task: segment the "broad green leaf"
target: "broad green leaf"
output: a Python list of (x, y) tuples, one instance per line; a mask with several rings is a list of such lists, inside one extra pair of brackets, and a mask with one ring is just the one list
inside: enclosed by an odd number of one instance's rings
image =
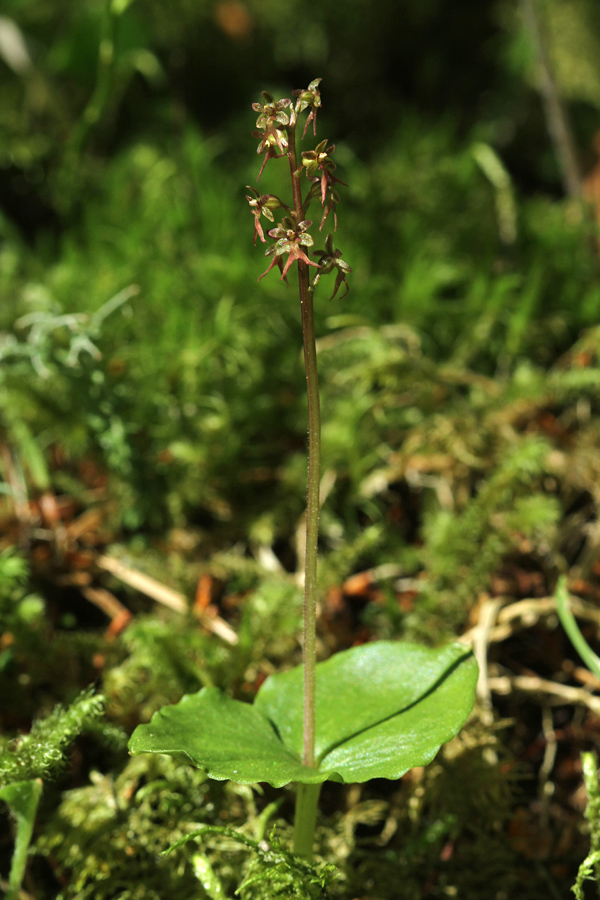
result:
[[(381, 641), (360, 646), (337, 654), (317, 665), (315, 757), (319, 760), (331, 749), (360, 732), (406, 709), (429, 691), (462, 659), (470, 655), (469, 647), (456, 643), (437, 649), (408, 643)], [(254, 704), (275, 726), (284, 744), (301, 756), (303, 743), (303, 666), (271, 676), (260, 689)]]
[(456, 735), (467, 719), (473, 706), (478, 670), (474, 656), (465, 657), (428, 693), (412, 706), (343, 742), (326, 754), (321, 763), (321, 769), (332, 770), (339, 774), (345, 783), (359, 783), (378, 777), (397, 779), (411, 768), (428, 764), (435, 756), (441, 745)]
[(348, 650), (317, 666), (317, 769), (308, 768), (301, 763), (303, 703), (302, 667), (269, 678), (257, 696), (254, 706), (226, 698), (217, 689), (208, 688), (156, 713), (150, 724), (137, 727), (130, 742), (130, 752), (162, 752), (185, 757), (212, 777), (246, 783), (265, 780), (277, 787), (292, 781), (316, 784), (328, 780), (360, 782), (376, 777), (397, 778), (410, 768), (430, 762), (442, 744), (458, 733), (472, 708), (478, 668), (471, 652), (462, 644), (453, 644), (437, 650), (402, 643), (380, 642)]
[(239, 783), (251, 783), (266, 781), (277, 787), (293, 781), (321, 783), (328, 777), (302, 765), (301, 760), (281, 742), (270, 722), (252, 705), (228, 698), (217, 689), (212, 687), (184, 697), (178, 704), (164, 707), (156, 713), (148, 725), (141, 725), (134, 731), (128, 747), (132, 754), (145, 752), (166, 754), (185, 757), (194, 765), (205, 770), (210, 777), (216, 780), (229, 780)]

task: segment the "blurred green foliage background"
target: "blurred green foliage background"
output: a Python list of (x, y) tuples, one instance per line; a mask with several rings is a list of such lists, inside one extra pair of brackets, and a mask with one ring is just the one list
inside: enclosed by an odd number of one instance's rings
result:
[[(286, 570), (295, 568), (295, 531), (303, 510), (305, 417), (298, 303), (274, 276), (258, 284), (262, 253), (254, 247), (244, 185), (254, 183), (258, 169), (250, 105), (265, 87), (284, 96), (319, 74), (325, 99), (318, 134), (335, 140), (343, 192), (337, 241), (353, 268), (351, 291), (342, 301), (317, 298), (324, 422), (324, 470), (333, 484), (322, 524), (333, 579), (349, 575), (356, 566), (400, 560), (408, 575), (440, 565), (445, 545), (436, 516), (455, 516), (480, 499), (478, 474), (446, 511), (430, 474), (419, 482), (404, 451), (414, 441), (427, 456), (439, 451), (439, 419), (446, 417), (444, 451), (452, 458), (463, 439), (486, 478), (493, 477), (500, 445), (518, 454), (515, 435), (489, 433), (488, 406), (532, 395), (557, 414), (559, 401), (542, 396), (550, 372), (600, 316), (600, 289), (594, 209), (563, 193), (565, 170), (542, 96), (545, 57), (578, 160), (577, 178), (592, 188), (600, 101), (599, 10), (592, 0), (461, 3), (323, 2), (309, 10), (303, 3), (264, 0), (201, 2), (6, 0), (0, 22), (0, 129), (0, 369), (4, 494), (22, 504), (49, 489), (75, 498), (82, 509), (104, 489), (113, 539), (187, 531), (200, 559), (230, 547), (272, 548)], [(475, 580), (481, 588), (515, 542), (505, 534)], [(285, 173), (274, 162), (263, 177), (264, 191), (285, 192)], [(507, 510), (531, 482), (518, 468), (503, 502)], [(473, 512), (471, 545), (479, 548), (491, 511)], [(557, 525), (559, 509), (540, 487), (540, 516)], [(540, 51), (528, 16), (532, 8), (545, 38)], [(543, 452), (536, 469), (539, 487), (546, 471)], [(596, 404), (592, 370), (587, 389)]]
[[(0, 173), (1, 409), (5, 427), (23, 445), (24, 428), (45, 456), (57, 443), (72, 462), (91, 454), (116, 478), (125, 528), (161, 530), (174, 523), (219, 519), (241, 534), (252, 517), (284, 518), (301, 513), (303, 489), (297, 477), (304, 434), (297, 303), (274, 279), (257, 286), (261, 254), (252, 247), (243, 187), (256, 179), (251, 103), (265, 87), (286, 95), (318, 74), (323, 77), (324, 106), (319, 135), (336, 139), (340, 172), (350, 186), (343, 196), (338, 241), (356, 273), (344, 304), (319, 302), (319, 334), (332, 333), (348, 325), (406, 324), (429, 359), (451, 361), (489, 375), (509, 373), (523, 356), (547, 368), (585, 327), (599, 320), (600, 291), (589, 223), (561, 200), (561, 175), (535, 86), (536, 55), (518, 4), (504, 0), (477, 4), (383, 1), (372, 8), (361, 2), (283, 3), (266, 0), (203, 2), (5, 0), (0, 27)], [(540, 3), (561, 94), (567, 104), (581, 157), (591, 168), (600, 97), (599, 11), (593, 0)], [(359, 427), (373, 400), (365, 384), (363, 404), (327, 398), (338, 375), (325, 373), (325, 426), (339, 437), (325, 444), (326, 465), (364, 468), (379, 438)], [(560, 24), (567, 5), (569, 28)]]

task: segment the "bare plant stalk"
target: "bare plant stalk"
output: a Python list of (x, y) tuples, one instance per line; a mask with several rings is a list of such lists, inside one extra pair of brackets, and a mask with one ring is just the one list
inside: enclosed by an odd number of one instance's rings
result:
[[(320, 407), (313, 300), (313, 293), (310, 288), (308, 265), (298, 259), (299, 291), (300, 295), (304, 358), (307, 387), (308, 411), (308, 476), (306, 525), (305, 573), (303, 615), (304, 708), (303, 749), (303, 763), (314, 768), (315, 762), (316, 626), (317, 594), (317, 566), (318, 526), (320, 502), (321, 437)], [(288, 129), (289, 139), (288, 157), (290, 165), (296, 222), (304, 221), (304, 213), (296, 153), (295, 124)]]
[(303, 612), (304, 634), (303, 650), (304, 666), (304, 731), (303, 760), (305, 765), (313, 767), (315, 763), (315, 755), (316, 631), (317, 589), (317, 558), (321, 456), (321, 427), (313, 304), (313, 296), (309, 289), (307, 266), (299, 262), (299, 279), (302, 315), (303, 340), (308, 402), (308, 481), (306, 523), (305, 581)]
[(547, 48), (547, 41), (541, 24), (536, 6), (536, 0), (522, 0), (523, 13), (534, 43), (539, 71), (539, 89), (544, 107), (548, 131), (553, 144), (562, 174), (564, 188), (567, 196), (577, 198), (581, 196), (582, 178), (573, 135), (567, 112), (558, 92)]
[(110, 99), (113, 81), (116, 58), (116, 49), (117, 33), (121, 12), (111, 0), (105, 0), (105, 6), (102, 21), (102, 34), (98, 52), (98, 59), (96, 71), (96, 81), (93, 93), (71, 137), (69, 150), (74, 157), (79, 157), (90, 137), (93, 130), (100, 120), (105, 111)]

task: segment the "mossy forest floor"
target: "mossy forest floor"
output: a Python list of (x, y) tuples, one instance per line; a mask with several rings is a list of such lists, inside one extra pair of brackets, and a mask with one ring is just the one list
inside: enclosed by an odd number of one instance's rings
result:
[[(488, 665), (477, 709), (463, 732), (425, 769), (412, 771), (397, 784), (382, 780), (358, 787), (325, 786), (318, 832), (319, 859), (337, 866), (327, 897), (362, 897), (565, 897), (588, 850), (580, 753), (600, 743), (600, 708), (596, 679), (581, 663), (558, 622), (553, 595), (558, 575), (566, 571), (576, 614), (593, 646), (599, 617), (600, 573), (597, 554), (599, 331), (590, 329), (545, 371), (524, 363), (513, 374), (491, 379), (466, 367), (432, 364), (409, 329), (366, 325), (337, 329), (321, 341), (326, 445), (337, 406), (347, 407), (356, 391), (369, 397), (361, 416), (375, 442), (359, 479), (346, 464), (331, 460), (325, 468), (319, 647), (322, 656), (374, 638), (416, 639), (434, 643), (453, 635), (469, 636)], [(74, 464), (55, 442), (49, 451), (49, 487), (28, 490), (20, 506), (7, 496), (2, 505), (3, 552), (2, 729), (7, 738), (28, 732), (32, 719), (40, 719), (30, 739), (5, 745), (6, 772), (44, 776), (44, 787), (24, 896), (72, 898), (195, 898), (203, 895), (192, 865), (193, 843), (162, 857), (158, 854), (202, 824), (240, 828), (248, 838), (289, 842), (293, 806), (290, 792), (207, 782), (201, 773), (167, 758), (127, 758), (126, 736), (158, 707), (210, 683), (248, 700), (269, 673), (299, 661), (300, 593), (296, 568), (301, 552), (301, 462), (240, 468), (240, 493), (270, 494), (274, 507), (251, 520), (246, 539), (227, 504), (238, 503), (237, 484), (198, 521), (157, 534), (127, 531), (119, 519), (116, 494), (99, 463), (85, 456)], [(223, 880), (226, 896), (232, 896), (249, 864), (273, 869), (279, 858), (275, 851), (258, 860), (229, 836), (209, 834), (197, 845)], [(58, 701), (66, 706), (90, 684), (106, 699), (105, 715), (82, 707), (69, 724), (43, 719)], [(278, 883), (282, 896), (317, 896), (294, 871)], [(19, 444), (7, 440), (3, 446), (5, 471), (18, 482)], [(3, 870), (7, 870), (11, 849), (9, 821), (4, 810)], [(243, 897), (280, 895), (263, 887), (244, 889)], [(298, 487), (291, 486), (291, 469), (298, 470)]]

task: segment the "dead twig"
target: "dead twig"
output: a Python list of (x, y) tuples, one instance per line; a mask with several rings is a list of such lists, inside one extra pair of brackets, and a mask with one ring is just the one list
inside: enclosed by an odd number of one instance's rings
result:
[[(491, 691), (505, 696), (514, 690), (544, 696), (546, 703), (563, 703), (584, 706), (600, 716), (600, 697), (594, 696), (589, 689), (597, 687), (597, 679), (593, 678), (588, 687), (575, 687), (529, 675), (512, 675), (490, 676), (487, 655), (490, 644), (504, 641), (523, 628), (533, 627), (541, 620), (557, 615), (556, 602), (554, 596), (536, 599), (525, 599), (502, 607), (503, 598), (488, 599), (482, 604), (478, 624), (460, 637), (461, 642), (472, 643), (480, 670), (477, 692), (483, 711), (483, 717), (486, 722), (491, 712)], [(600, 610), (571, 595), (572, 610), (578, 617), (594, 623), (600, 627)], [(580, 675), (578, 680), (588, 682)]]
[[(492, 627), (482, 621), (461, 636), (460, 640), (466, 643), (472, 642), (476, 646), (480, 640), (479, 633), (483, 628), (486, 632), (486, 641), (488, 645), (506, 640), (522, 628), (532, 627), (541, 620), (557, 615), (556, 604), (554, 597), (524, 599), (504, 606), (498, 611), (496, 624)], [(579, 618), (595, 624), (600, 628), (600, 609), (571, 595), (570, 600), (573, 613)], [(499, 604), (507, 602), (502, 598), (496, 598)]]
[[(168, 587), (151, 577), (111, 556), (101, 555), (96, 560), (97, 566), (119, 580), (165, 606), (181, 614), (187, 613), (189, 609), (187, 598), (183, 594)], [(234, 645), (238, 643), (238, 636), (228, 623), (218, 615), (203, 614), (200, 618), (202, 625), (229, 644)]]
[(493, 722), (493, 716), (487, 657), (487, 651), (490, 641), (490, 635), (494, 628), (501, 604), (501, 599), (486, 599), (481, 609), (479, 624), (473, 637), (473, 647), (479, 668), (479, 675), (477, 687), (477, 695), (481, 708), (482, 721), (489, 727)]
[(543, 828), (549, 827), (549, 803), (556, 786), (550, 778), (556, 759), (558, 744), (553, 722), (552, 710), (546, 702), (542, 704), (542, 725), (545, 742), (544, 755), (538, 774), (539, 792), (539, 797), (542, 813)]
[(109, 640), (113, 639), (124, 630), (133, 618), (132, 613), (110, 592), (102, 588), (96, 588), (89, 586), (81, 586), (81, 592), (86, 599), (105, 613), (111, 620), (109, 627), (105, 633), (105, 637)]
[(509, 675), (504, 675), (496, 677), (489, 677), (488, 686), (493, 692), (503, 695), (507, 695), (514, 691), (544, 696), (548, 701), (561, 704), (582, 705), (586, 707), (596, 714), (600, 716), (600, 697), (593, 696), (586, 689), (574, 687), (543, 679), (537, 676)]

